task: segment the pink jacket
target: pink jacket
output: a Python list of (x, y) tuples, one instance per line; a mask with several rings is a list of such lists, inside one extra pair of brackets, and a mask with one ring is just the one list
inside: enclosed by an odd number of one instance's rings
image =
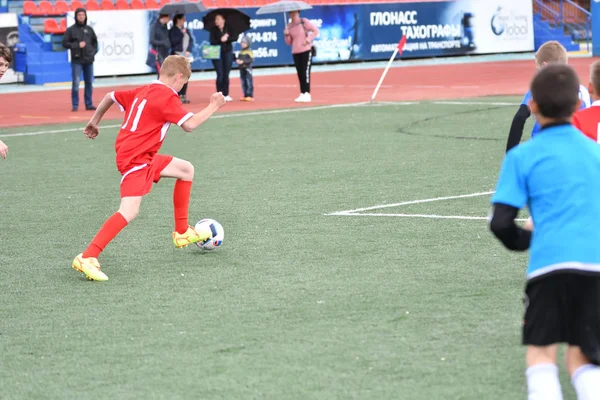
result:
[[(285, 41), (287, 44), (292, 46), (292, 54), (302, 53), (310, 50), (312, 45), (312, 41), (318, 36), (319, 32), (318, 28), (306, 18), (299, 18), (304, 23), (302, 24), (299, 20), (293, 21), (286, 26), (290, 34), (285, 36)], [(309, 43), (306, 44), (307, 39)]]

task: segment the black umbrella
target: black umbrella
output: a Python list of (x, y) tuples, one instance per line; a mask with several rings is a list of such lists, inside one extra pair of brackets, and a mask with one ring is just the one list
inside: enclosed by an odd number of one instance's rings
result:
[(185, 1), (187, 2), (167, 3), (160, 9), (159, 14), (166, 14), (171, 15), (186, 14), (197, 13), (202, 12), (208, 9), (199, 2), (193, 2)]
[(235, 38), (242, 33), (251, 29), (250, 24), (250, 17), (237, 9), (228, 8), (214, 9), (203, 17), (204, 30), (210, 31), (215, 25), (215, 15), (222, 15), (226, 21), (226, 25), (230, 31), (230, 35)]

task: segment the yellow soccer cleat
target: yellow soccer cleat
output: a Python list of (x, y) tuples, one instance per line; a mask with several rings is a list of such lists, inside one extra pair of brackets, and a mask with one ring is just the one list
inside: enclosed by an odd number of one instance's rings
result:
[(193, 243), (202, 243), (206, 241), (211, 238), (212, 233), (209, 231), (203, 232), (205, 231), (200, 232), (196, 231), (193, 227), (190, 226), (185, 233), (181, 234), (175, 231), (172, 233), (173, 241), (174, 245), (178, 248), (182, 248), (187, 246)]
[(92, 257), (87, 258), (83, 258), (83, 252), (73, 259), (72, 267), (76, 270), (84, 274), (89, 280), (98, 281), (107, 281), (108, 277), (100, 270), (100, 266), (98, 260)]

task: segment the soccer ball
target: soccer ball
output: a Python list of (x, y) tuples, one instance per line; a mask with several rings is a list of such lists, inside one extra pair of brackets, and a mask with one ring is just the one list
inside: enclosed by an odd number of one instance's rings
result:
[(203, 243), (197, 242), (196, 245), (201, 248), (205, 250), (213, 250), (221, 245), (223, 241), (224, 237), (224, 230), (221, 224), (215, 220), (206, 218), (201, 220), (196, 223), (195, 228), (198, 231), (211, 231), (211, 237), (207, 241)]

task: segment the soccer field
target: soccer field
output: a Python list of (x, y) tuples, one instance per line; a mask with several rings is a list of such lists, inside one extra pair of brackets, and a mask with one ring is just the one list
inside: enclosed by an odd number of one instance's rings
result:
[[(213, 252), (201, 252), (196, 247), (176, 250), (171, 242), (173, 181), (162, 180), (143, 201), (140, 216), (123, 231), (99, 258), (109, 282), (89, 282), (71, 269), (72, 258), (83, 250), (106, 218), (118, 209), (120, 176), (114, 164), (114, 141), (120, 121), (108, 121), (95, 142), (85, 139), (78, 124), (4, 130), (0, 136), (10, 147), (9, 158), (0, 164), (0, 399), (463, 399), (525, 399), (524, 350), (519, 344), (526, 254), (509, 253), (491, 236), (485, 219), (505, 148), (508, 129), (520, 98), (485, 98), (471, 101), (360, 105), (219, 115), (190, 135), (173, 126), (161, 151), (191, 161), (196, 169), (190, 212), (191, 223), (205, 217), (217, 219), (225, 228), (224, 246)], [(560, 371), (566, 400), (575, 398), (565, 373)], [(45, 134), (2, 137), (29, 132)]]

